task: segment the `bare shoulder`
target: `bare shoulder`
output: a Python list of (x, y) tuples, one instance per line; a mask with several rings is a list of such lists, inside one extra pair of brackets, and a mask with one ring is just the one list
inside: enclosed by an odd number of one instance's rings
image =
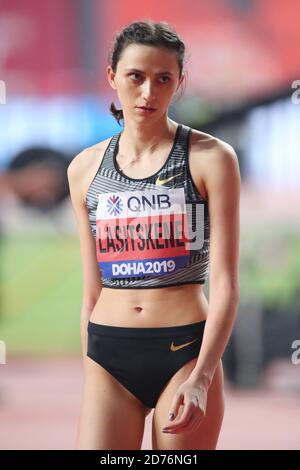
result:
[(79, 192), (84, 202), (87, 188), (95, 173), (100, 165), (106, 149), (111, 138), (110, 137), (93, 145), (84, 149), (76, 155), (70, 162), (67, 170), (70, 187), (73, 186), (73, 191)]
[(223, 155), (227, 155), (227, 158), (236, 158), (236, 154), (235, 151), (231, 145), (223, 140), (204, 132), (192, 129), (191, 140), (191, 146), (190, 151), (195, 155), (201, 156), (203, 158), (217, 158)]
[(102, 152), (106, 147), (110, 141), (111, 137), (84, 149), (75, 156), (70, 163), (67, 171), (73, 174), (79, 172), (79, 173), (87, 167), (88, 167), (92, 160), (94, 160), (95, 156)]
[(190, 151), (189, 162), (192, 176), (200, 192), (208, 199), (209, 188), (208, 188), (210, 180), (218, 175), (222, 178), (222, 176), (235, 178), (239, 170), (238, 157), (233, 147), (228, 143), (210, 134), (194, 129), (192, 129), (190, 145)]

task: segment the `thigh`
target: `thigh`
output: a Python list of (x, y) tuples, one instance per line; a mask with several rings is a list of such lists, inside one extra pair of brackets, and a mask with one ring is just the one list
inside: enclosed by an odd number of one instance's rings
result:
[(116, 449), (135, 450), (140, 449), (143, 437), (145, 418), (145, 410), (141, 403), (106, 370), (92, 359), (86, 356), (84, 360), (85, 375), (77, 438), (77, 449), (94, 450), (112, 450)]
[[(222, 362), (220, 361), (215, 373), (210, 387), (208, 391), (206, 414), (202, 421), (200, 426), (193, 432), (186, 434), (181, 433), (175, 434), (170, 434), (162, 432), (162, 428), (168, 424), (168, 415), (175, 392), (182, 382), (187, 379), (197, 362), (197, 358), (194, 358), (183, 366), (172, 378), (160, 396), (153, 415), (152, 428), (152, 440), (153, 450), (208, 450), (216, 448), (217, 443), (223, 419), (224, 411), (224, 382)], [(179, 411), (179, 417), (184, 409), (181, 405)]]

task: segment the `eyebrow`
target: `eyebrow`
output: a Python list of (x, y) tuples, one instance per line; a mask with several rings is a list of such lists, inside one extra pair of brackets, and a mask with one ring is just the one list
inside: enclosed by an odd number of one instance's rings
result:
[[(131, 71), (138, 73), (144, 73), (143, 71), (133, 68), (127, 68), (124, 70)], [(154, 75), (173, 75), (173, 73), (168, 71), (163, 71), (165, 72), (159, 72)]]

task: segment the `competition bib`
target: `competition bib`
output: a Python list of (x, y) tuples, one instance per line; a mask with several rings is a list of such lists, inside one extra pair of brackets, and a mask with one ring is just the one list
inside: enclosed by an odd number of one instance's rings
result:
[(98, 194), (98, 202), (96, 216), (96, 244), (97, 262), (105, 277), (115, 278), (132, 277), (140, 278), (149, 275), (159, 276), (169, 274), (186, 265), (189, 258), (188, 227), (184, 188), (177, 188), (171, 189), (162, 188), (153, 190), (139, 190)]

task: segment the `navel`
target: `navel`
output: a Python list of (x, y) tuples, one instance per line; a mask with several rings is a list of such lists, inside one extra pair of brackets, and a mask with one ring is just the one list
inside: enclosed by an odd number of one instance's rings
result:
[(134, 307), (134, 310), (138, 312), (140, 312), (144, 309), (143, 308), (139, 306), (135, 306), (137, 307)]

